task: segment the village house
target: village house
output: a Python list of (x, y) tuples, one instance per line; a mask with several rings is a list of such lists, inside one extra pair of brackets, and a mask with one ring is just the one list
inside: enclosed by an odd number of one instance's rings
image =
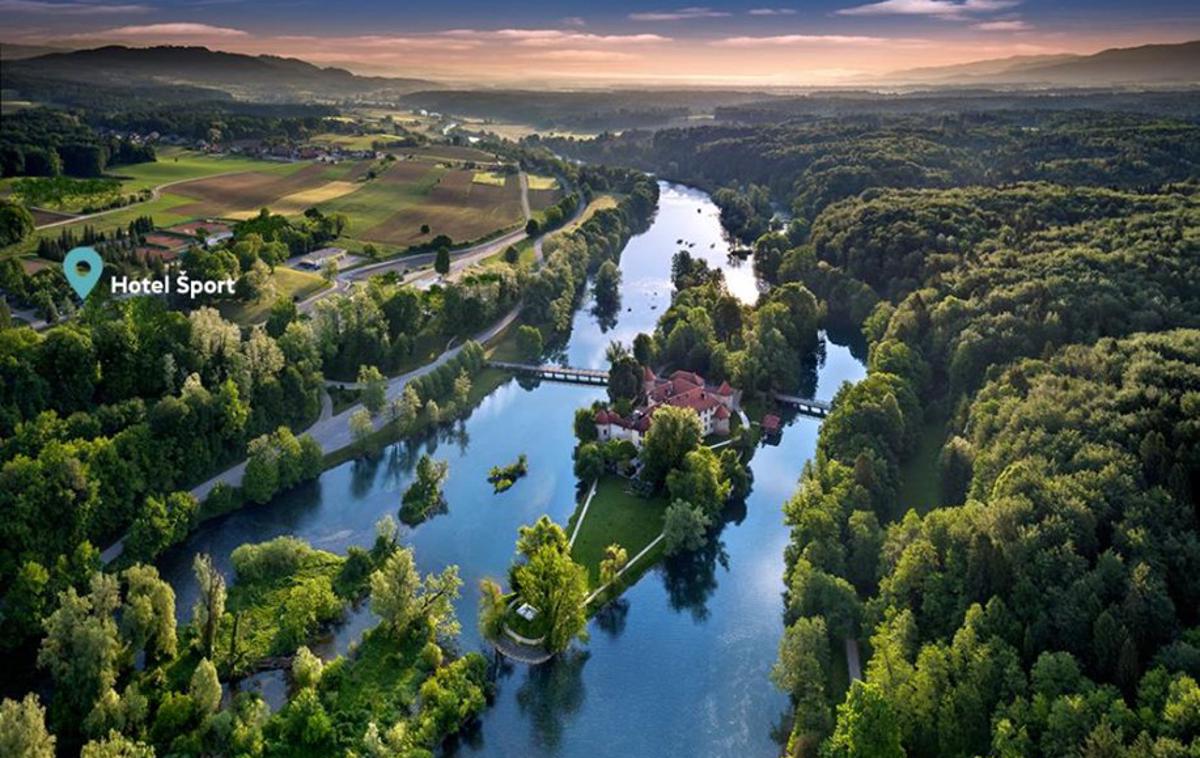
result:
[(677, 370), (668, 377), (660, 377), (648, 368), (644, 368), (644, 383), (645, 402), (625, 417), (611, 410), (602, 409), (596, 413), (595, 421), (599, 440), (625, 439), (640, 447), (657, 408), (667, 405), (693, 409), (699, 417), (704, 435), (728, 436), (730, 432), (730, 417), (737, 410), (738, 394), (726, 381), (715, 387), (710, 385), (697, 373)]

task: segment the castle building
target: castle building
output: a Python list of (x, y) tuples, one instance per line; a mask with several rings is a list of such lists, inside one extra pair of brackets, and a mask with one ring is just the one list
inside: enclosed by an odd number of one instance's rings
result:
[(693, 409), (699, 417), (704, 435), (728, 436), (730, 432), (730, 416), (736, 411), (739, 393), (726, 382), (714, 387), (708, 384), (703, 377), (694, 372), (677, 370), (668, 377), (660, 377), (648, 368), (644, 368), (645, 402), (627, 416), (623, 416), (611, 410), (602, 409), (597, 412), (595, 421), (599, 439), (605, 441), (612, 439), (627, 439), (640, 448), (643, 438), (650, 427), (655, 410), (665, 405)]

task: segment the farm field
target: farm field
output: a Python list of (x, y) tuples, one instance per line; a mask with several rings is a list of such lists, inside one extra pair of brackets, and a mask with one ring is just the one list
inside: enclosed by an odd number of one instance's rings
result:
[(250, 171), (287, 174), (300, 168), (305, 164), (293, 163), (279, 163), (232, 155), (212, 155), (179, 148), (163, 148), (158, 151), (158, 160), (154, 162), (114, 167), (108, 175), (124, 180), (122, 188), (126, 193), (145, 188), (153, 188), (166, 183), (190, 179), (198, 179), (218, 174), (241, 171)]
[[(300, 205), (305, 197), (337, 197), (359, 186), (348, 180), (365, 164), (351, 163), (332, 165), (309, 163), (285, 164), (293, 170), (285, 172), (256, 170), (210, 177), (173, 186), (170, 193), (188, 198), (194, 202), (175, 208), (175, 212), (191, 217), (214, 217), (247, 218), (264, 206), (281, 213), (297, 213), (312, 205)], [(284, 207), (276, 207), (282, 202)]]
[[(82, 218), (68, 225), (37, 231), (21, 243), (2, 250), (4, 255), (24, 255), (36, 249), (38, 237), (57, 236), (65, 227), (78, 230), (87, 225), (102, 232), (125, 226), (138, 217), (150, 215), (158, 226), (169, 226), (197, 218), (243, 218), (256, 213), (263, 205), (273, 208), (280, 201), (286, 201), (279, 211), (298, 213), (313, 203), (298, 208), (307, 197), (335, 197), (345, 193), (348, 184), (365, 171), (368, 161), (331, 165), (308, 163), (278, 163), (235, 157), (209, 156), (187, 151), (163, 151), (158, 162), (122, 167), (122, 176), (127, 178), (123, 188), (130, 190), (184, 180), (160, 192), (158, 197), (90, 218)], [(50, 223), (64, 219), (51, 214), (40, 214), (37, 223)]]
[(541, 191), (557, 189), (558, 185), (557, 179), (552, 176), (546, 176), (534, 174), (528, 174), (527, 178), (529, 189)]
[(491, 171), (474, 172), (472, 180), (474, 183), (493, 186), (497, 186), (501, 187), (505, 185), (506, 176), (500, 173)]
[(328, 132), (312, 136), (309, 141), (315, 143), (335, 145), (352, 150), (363, 150), (372, 148), (374, 142), (384, 142), (399, 139), (397, 134), (386, 132), (377, 132), (359, 135), (332, 133)]
[(437, 160), (484, 163), (496, 163), (497, 159), (493, 154), (476, 148), (458, 145), (440, 144), (432, 144), (401, 150), (406, 155), (412, 155), (419, 158)]
[[(375, 243), (408, 246), (425, 242), (439, 234), (445, 234), (457, 243), (478, 239), (522, 222), (519, 181), (516, 176), (506, 177), (502, 186), (474, 182), (475, 172), (432, 165), (419, 161), (399, 161), (360, 190), (318, 205), (323, 212), (341, 212), (349, 217), (349, 237)], [(429, 233), (421, 233), (423, 223), (429, 226)]]

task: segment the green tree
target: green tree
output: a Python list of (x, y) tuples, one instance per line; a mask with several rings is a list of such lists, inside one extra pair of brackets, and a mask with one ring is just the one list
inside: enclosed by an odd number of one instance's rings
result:
[(507, 603), (502, 589), (498, 583), (488, 578), (480, 579), (480, 596), (478, 621), (480, 634), (486, 641), (497, 641), (503, 633), (504, 618), (507, 610)]
[(121, 633), (134, 650), (145, 650), (148, 662), (170, 661), (176, 654), (177, 639), (175, 612), (175, 595), (169, 584), (161, 579), (155, 567), (137, 564), (121, 573), (126, 586), (125, 601), (121, 613)]
[(45, 621), (46, 634), (38, 654), (38, 665), (48, 670), (57, 687), (57, 695), (65, 707), (65, 712), (78, 720), (85, 717), (101, 694), (112, 688), (117, 679), (121, 645), (113, 615), (119, 605), (119, 592), (116, 577), (96, 572), (91, 578), (89, 594), (80, 596), (72, 586), (59, 595), (59, 607)]
[(365, 453), (371, 436), (374, 431), (374, 425), (372, 421), (370, 412), (364, 408), (360, 408), (352, 413), (348, 422), (353, 442), (360, 455)]
[(155, 752), (153, 747), (142, 742), (128, 738), (115, 730), (110, 730), (106, 736), (101, 739), (88, 742), (82, 749), (81, 758), (155, 758)]
[(595, 442), (588, 442), (578, 446), (575, 451), (574, 473), (582, 482), (591, 482), (597, 480), (606, 472), (606, 461), (604, 452), (599, 443)]
[(697, 550), (705, 544), (707, 537), (707, 530), (712, 522), (703, 509), (681, 500), (675, 500), (666, 510), (664, 519), (663, 538), (664, 553), (669, 556)]
[(419, 523), (445, 506), (445, 502), (442, 489), (448, 474), (449, 463), (445, 461), (436, 461), (426, 454), (419, 459), (415, 472), (415, 478), (403, 495), (400, 517), (403, 522), (410, 525)]
[(525, 564), (516, 568), (516, 575), (521, 598), (539, 611), (543, 617), (546, 630), (545, 643), (548, 650), (555, 653), (565, 650), (575, 638), (586, 638), (586, 609), (584, 605), (588, 588), (586, 570), (572, 560), (566, 550), (548, 544), (537, 549)]
[(599, 268), (596, 273), (593, 286), (593, 295), (598, 310), (603, 313), (611, 313), (620, 307), (620, 294), (621, 272), (615, 262), (607, 259)]
[(519, 526), (516, 547), (518, 554), (528, 559), (543, 547), (551, 547), (561, 552), (567, 552), (569, 540), (561, 526), (552, 520), (546, 515), (542, 515), (534, 524)]
[(649, 366), (655, 361), (656, 347), (653, 338), (649, 335), (644, 333), (640, 333), (634, 338), (633, 345), (633, 354), (638, 363), (643, 366)]
[(421, 412), (421, 400), (415, 388), (411, 384), (405, 386), (399, 398), (393, 399), (390, 409), (392, 420), (398, 425), (401, 430), (410, 430), (416, 422)]
[(670, 471), (667, 477), (667, 489), (672, 500), (682, 500), (702, 509), (710, 519), (716, 516), (728, 498), (731, 490), (731, 483), (723, 475), (723, 467), (720, 457), (712, 450), (706, 447), (699, 447), (686, 454), (680, 467)]
[(816, 744), (815, 739), (827, 733), (830, 725), (830, 716), (825, 689), (831, 656), (824, 620), (820, 616), (798, 619), (787, 628), (780, 642), (778, 659), (771, 672), (772, 681), (781, 689), (789, 693), (796, 704), (796, 718), (793, 731), (793, 740), (798, 738), (806, 743)]
[(411, 548), (401, 548), (394, 551), (370, 578), (371, 609), (380, 617), (382, 626), (396, 637), (404, 635), (416, 624), (421, 624), (428, 634), (434, 632), (449, 636), (457, 633), (458, 623), (454, 616), (453, 603), (459, 596), (461, 585), (457, 566), (448, 566), (439, 574), (429, 574), (423, 580), (417, 571)]
[(857, 680), (853, 682), (844, 702), (838, 706), (835, 731), (823, 746), (821, 752), (822, 758), (903, 758), (905, 752), (901, 745), (901, 730), (898, 716), (890, 704), (887, 696), (875, 683), (865, 683)]
[(8, 201), (2, 201), (0, 205), (0, 247), (11, 245), (21, 241), (33, 232), (35, 225), (33, 217), (25, 207)]
[(198, 594), (193, 609), (193, 623), (198, 631), (197, 643), (202, 656), (211, 660), (220, 623), (225, 611), (226, 589), (224, 577), (215, 567), (210, 556), (206, 554), (197, 554), (192, 563), (198, 586)]
[(216, 713), (220, 705), (221, 695), (221, 687), (217, 674), (216, 668), (208, 658), (202, 658), (194, 671), (190, 681), (189, 693), (199, 712), (205, 716)]
[(324, 664), (320, 658), (313, 654), (307, 646), (301, 646), (297, 650), (293, 659), (292, 670), (292, 677), (297, 686), (302, 688), (309, 687), (315, 687), (319, 684), (323, 671)]
[(522, 324), (517, 330), (516, 339), (519, 353), (524, 359), (533, 361), (540, 359), (544, 348), (541, 332), (537, 327)]
[(436, 253), (434, 267), (435, 271), (440, 275), (444, 276), (449, 273), (451, 265), (451, 260), (449, 247), (438, 247)]
[(279, 453), (268, 435), (261, 435), (250, 442), (247, 451), (247, 460), (242, 485), (244, 495), (253, 502), (264, 503), (270, 500), (280, 488), (280, 468)]
[(582, 408), (577, 408), (574, 415), (573, 425), (574, 433), (580, 443), (594, 442), (598, 437), (595, 420), (596, 412), (592, 407), (584, 407)]
[(0, 705), (0, 755), (16, 758), (54, 758), (56, 738), (47, 731), (45, 723), (45, 710), (40, 704), (37, 695), (29, 693), (21, 702), (5, 698)]
[(624, 401), (634, 402), (642, 394), (643, 386), (643, 374), (642, 367), (634, 357), (630, 354), (622, 352), (611, 364), (607, 389), (609, 397), (613, 402)]
[(361, 365), (358, 370), (357, 382), (362, 388), (362, 403), (373, 416), (382, 411), (386, 403), (387, 380), (376, 366)]
[(604, 556), (599, 565), (599, 576), (602, 584), (607, 584), (615, 580), (618, 575), (628, 562), (628, 555), (626, 549), (614, 542), (605, 548)]
[(702, 427), (698, 416), (693, 409), (664, 406), (656, 410), (644, 440), (641, 457), (643, 464), (642, 479), (657, 487), (664, 483), (670, 471), (680, 466), (688, 453), (699, 447), (702, 439)]

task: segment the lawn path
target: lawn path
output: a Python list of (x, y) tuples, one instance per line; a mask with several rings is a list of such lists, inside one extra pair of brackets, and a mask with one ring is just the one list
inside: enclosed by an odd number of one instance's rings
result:
[(593, 498), (597, 492), (599, 480), (594, 481), (585, 501), (583, 508), (572, 532), (569, 542), (569, 547), (573, 547), (576, 537), (585, 518)]

